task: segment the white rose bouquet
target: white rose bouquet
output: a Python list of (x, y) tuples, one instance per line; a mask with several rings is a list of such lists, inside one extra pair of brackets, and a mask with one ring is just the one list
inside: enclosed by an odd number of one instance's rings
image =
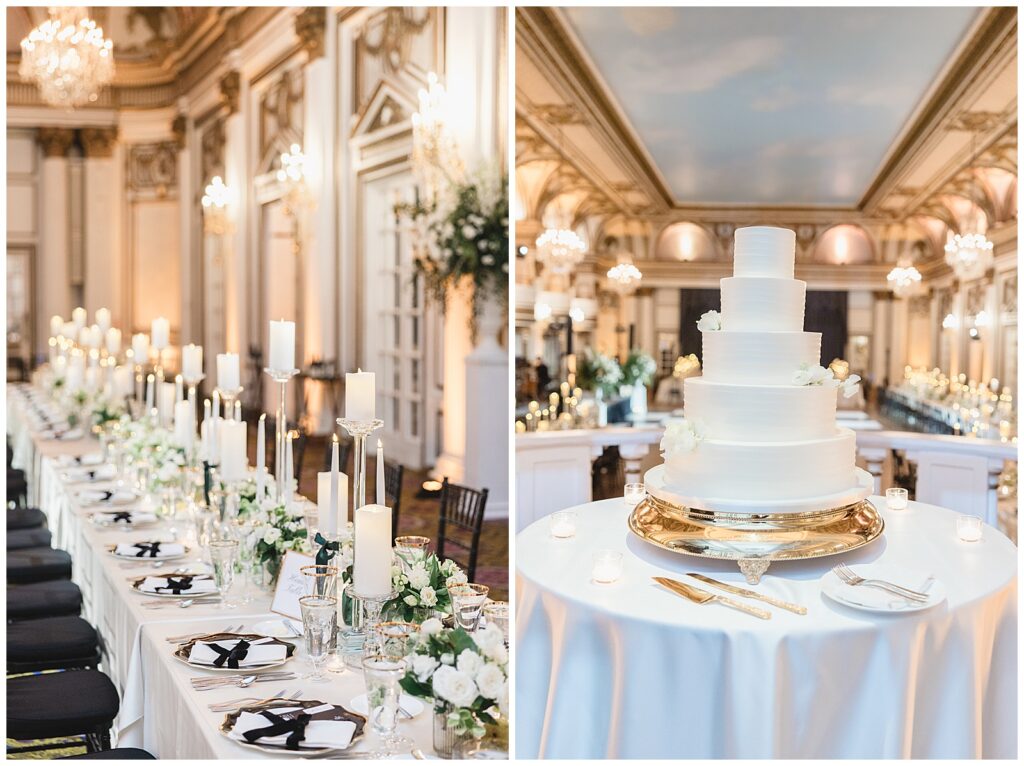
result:
[(471, 635), (461, 628), (445, 629), (439, 620), (432, 618), (424, 622), (413, 642), (408, 661), (408, 671), (400, 683), (404, 691), (413, 696), (434, 700), (435, 705), (449, 705), (448, 724), (457, 734), (471, 734), (476, 737), (483, 737), (485, 724), (496, 724), (499, 717), (508, 715), (508, 652), (502, 632), (496, 625), (489, 625)]
[(181, 479), (183, 469), (187, 462), (183, 447), (174, 440), (173, 434), (168, 430), (146, 419), (126, 423), (127, 433), (124, 443), (124, 451), (136, 461), (146, 461), (154, 468), (148, 476), (149, 484), (154, 487), (171, 484)]
[(453, 585), (467, 583), (467, 577), (455, 561), (448, 559), (441, 561), (436, 554), (430, 553), (423, 561), (411, 562), (407, 572), (405, 567), (399, 566), (393, 567), (393, 586), (398, 595), (384, 606), (386, 613), (397, 618), (410, 622), (422, 621), (424, 613), (443, 612), (451, 612), (451, 603), (448, 588)]
[(300, 505), (294, 504), (290, 508), (283, 502), (267, 494), (257, 500), (254, 483), (248, 492), (244, 489), (240, 496), (238, 517), (249, 522), (252, 530), (242, 544), (253, 549), (255, 560), (264, 564), (271, 577), (276, 581), (284, 555), (290, 551), (303, 551), (306, 545), (307, 531)]

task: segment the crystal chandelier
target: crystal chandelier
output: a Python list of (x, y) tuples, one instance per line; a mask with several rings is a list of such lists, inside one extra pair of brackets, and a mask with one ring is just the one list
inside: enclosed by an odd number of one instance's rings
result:
[(455, 140), (448, 128), (446, 110), (447, 94), (436, 73), (429, 72), (427, 88), (418, 91), (419, 108), (411, 117), (413, 144), (411, 159), (413, 167), (428, 200), (434, 201), (442, 189), (449, 184), (461, 182), (464, 174), (464, 166)]
[(36, 85), (43, 100), (52, 106), (71, 109), (97, 100), (100, 89), (112, 81), (114, 73), (113, 43), (103, 37), (103, 30), (87, 17), (85, 8), (51, 8), (49, 19), (34, 29), (21, 42), (22, 53), (19, 74), (24, 79)]
[(908, 297), (917, 293), (921, 285), (922, 277), (919, 271), (912, 265), (898, 265), (889, 272), (887, 276), (887, 280), (890, 290), (898, 297)]
[(548, 228), (536, 239), (537, 259), (554, 273), (561, 274), (568, 273), (583, 260), (587, 248), (584, 242), (572, 229), (562, 228)]
[(622, 295), (627, 295), (633, 293), (639, 285), (643, 276), (640, 270), (633, 264), (632, 259), (629, 255), (619, 256), (617, 264), (608, 270), (607, 276), (615, 290)]
[(980, 233), (968, 233), (966, 234), (955, 234), (945, 247), (945, 261), (954, 271), (959, 279), (964, 280), (979, 277), (993, 264), (993, 243)]

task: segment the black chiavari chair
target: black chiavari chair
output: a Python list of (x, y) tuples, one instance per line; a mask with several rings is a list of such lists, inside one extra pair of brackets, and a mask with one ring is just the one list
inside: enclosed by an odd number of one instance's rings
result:
[[(452, 558), (465, 567), (466, 574), (470, 581), (474, 581), (485, 507), (488, 495), (488, 489), (478, 490), (451, 483), (444, 477), (441, 490), (437, 554), (440, 559)], [(467, 554), (465, 563), (445, 551), (448, 546), (454, 546)]]

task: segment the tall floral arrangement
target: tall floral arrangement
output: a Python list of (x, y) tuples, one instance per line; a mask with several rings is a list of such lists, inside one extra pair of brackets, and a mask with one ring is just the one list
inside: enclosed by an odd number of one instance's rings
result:
[(585, 389), (599, 391), (607, 396), (613, 395), (618, 389), (623, 380), (623, 372), (617, 360), (613, 357), (601, 353), (592, 349), (586, 349), (578, 363), (577, 380), (580, 386)]
[(653, 380), (656, 369), (656, 363), (652, 356), (639, 349), (633, 349), (628, 355), (625, 363), (622, 367), (623, 380), (624, 384), (632, 386), (640, 385), (649, 386)]
[(265, 491), (262, 497), (257, 498), (256, 482), (247, 482), (242, 488), (239, 497), (238, 518), (247, 522), (250, 530), (241, 544), (253, 549), (255, 560), (263, 564), (273, 580), (277, 579), (283, 558), (288, 551), (305, 551), (308, 534), (301, 507), (297, 504), (289, 505)]

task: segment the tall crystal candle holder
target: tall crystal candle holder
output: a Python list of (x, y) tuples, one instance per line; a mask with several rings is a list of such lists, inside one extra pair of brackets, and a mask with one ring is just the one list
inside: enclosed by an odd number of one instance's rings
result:
[(366, 438), (376, 430), (383, 426), (383, 421), (379, 419), (368, 421), (358, 421), (340, 418), (336, 421), (353, 437), (354, 445), (354, 474), (353, 495), (354, 501), (353, 510), (365, 506), (366, 486), (366, 451), (365, 446)]
[[(187, 386), (187, 397), (189, 401), (197, 402), (197, 386), (205, 379), (205, 375), (201, 374), (193, 378), (184, 378), (184, 381)], [(198, 411), (194, 414), (198, 415)]]
[(359, 669), (366, 649), (368, 639), (376, 633), (376, 628), (380, 624), (382, 611), (385, 604), (397, 596), (396, 591), (380, 595), (366, 595), (355, 592), (354, 583), (349, 582), (345, 587), (345, 595), (352, 601), (351, 619), (341, 636), (341, 652), (345, 665), (350, 668)]
[(240, 386), (236, 388), (228, 389), (216, 387), (224, 406), (224, 420), (233, 420), (234, 416), (234, 404), (244, 389)]
[(156, 358), (153, 371), (157, 382), (162, 384), (165, 380), (163, 360), (165, 349), (161, 348), (156, 350)]
[(298, 374), (298, 369), (282, 370), (276, 370), (268, 367), (263, 370), (279, 385), (280, 400), (276, 418), (275, 439), (275, 469), (274, 474), (276, 479), (277, 495), (280, 499), (285, 496), (285, 473), (284, 469), (286, 458), (287, 432), (286, 395), (287, 385), (290, 380)]

